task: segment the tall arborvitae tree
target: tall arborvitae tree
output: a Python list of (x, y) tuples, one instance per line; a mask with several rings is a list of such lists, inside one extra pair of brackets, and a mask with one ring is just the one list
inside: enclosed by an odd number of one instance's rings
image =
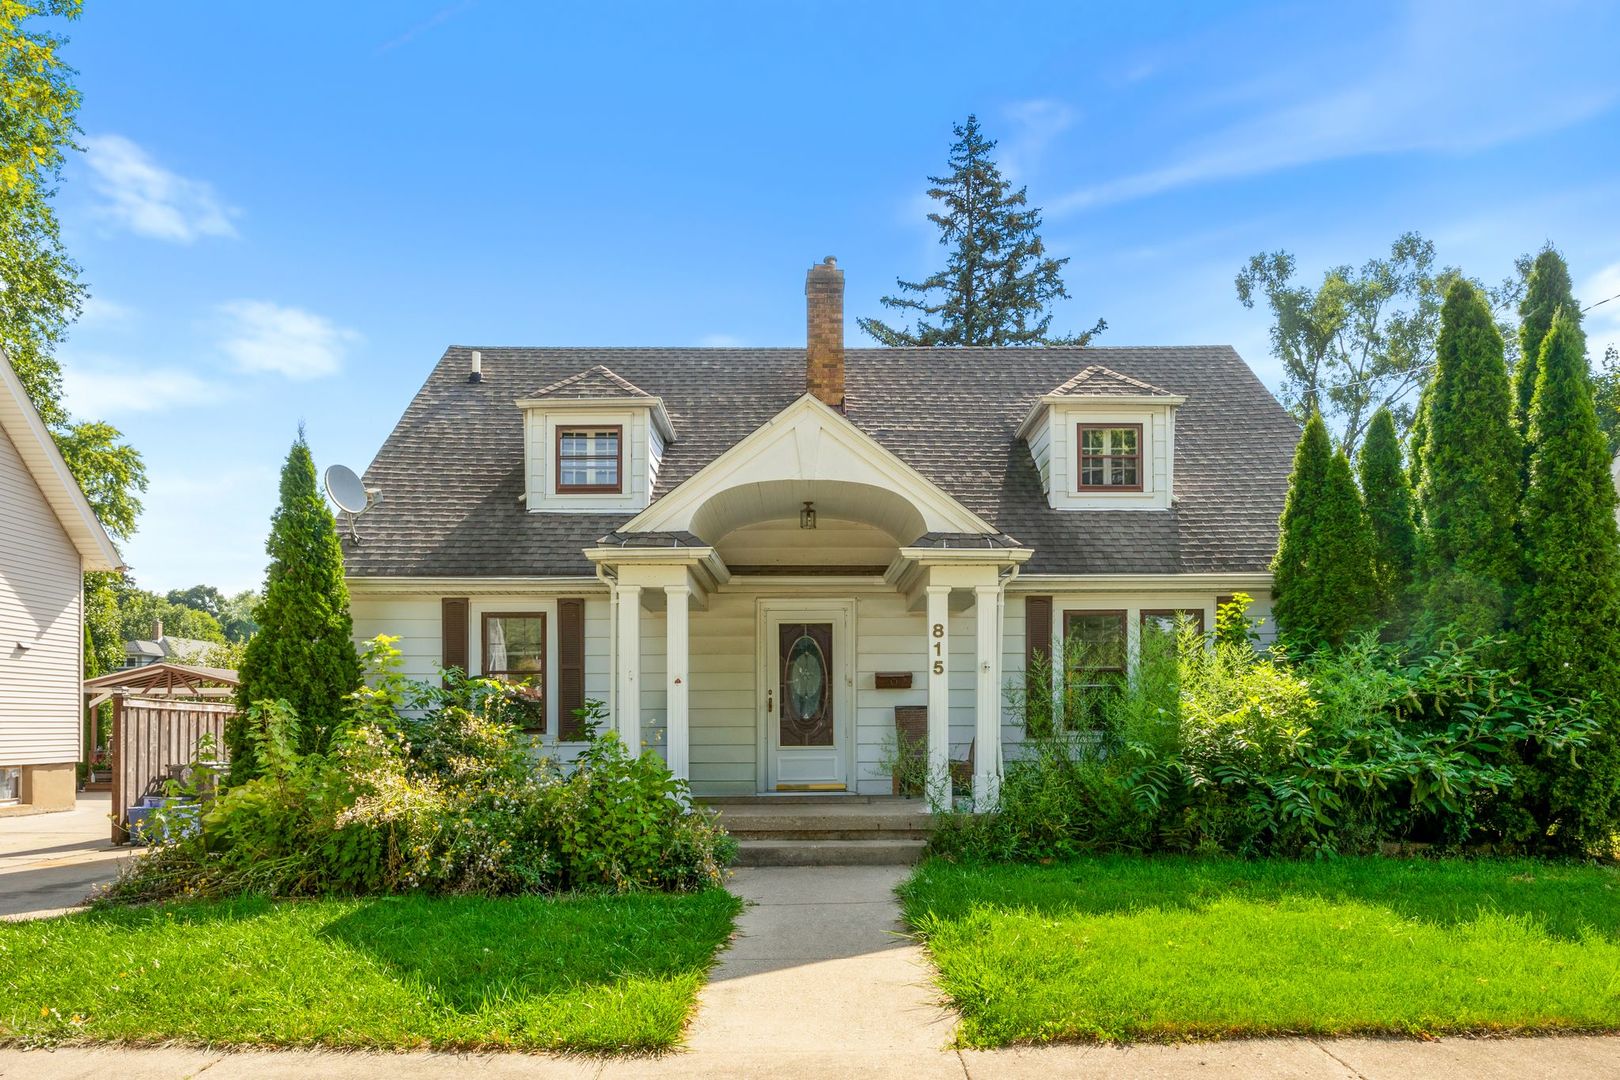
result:
[(299, 748), (303, 753), (321, 750), (340, 721), (346, 696), (360, 685), (360, 664), (351, 640), (352, 625), (342, 559), (334, 518), (318, 491), (315, 466), (301, 429), (284, 463), (280, 484), (280, 503), (274, 515), (266, 550), (271, 557), (263, 598), (253, 615), (260, 628), (246, 647), (237, 694), (239, 717), (227, 731), (233, 783), (253, 777), (258, 768), (247, 733), (247, 709), (260, 701), (279, 700), (291, 706), (300, 719)]
[[(1515, 420), (1522, 436), (1527, 436), (1529, 414), (1539, 379), (1539, 359), (1543, 342), (1550, 330), (1556, 315), (1561, 311), (1572, 317), (1578, 326), (1580, 317), (1567, 264), (1556, 250), (1549, 245), (1536, 256), (1527, 279), (1525, 293), (1518, 306), (1521, 321), (1518, 334), (1520, 350), (1519, 362), (1514, 374)], [(1526, 445), (1526, 459), (1530, 456), (1531, 448)]]
[(1417, 549), (1417, 541), (1409, 482), (1393, 417), (1388, 409), (1379, 409), (1372, 418), (1358, 458), (1360, 484), (1372, 538), (1374, 570), (1380, 592), (1380, 615), (1386, 621), (1396, 620), (1401, 603), (1411, 586)]
[(883, 306), (918, 317), (914, 328), (890, 326), (875, 318), (859, 318), (859, 327), (885, 346), (989, 346), (1084, 345), (1107, 326), (1100, 318), (1090, 330), (1070, 336), (1051, 336), (1052, 303), (1069, 296), (1059, 273), (1068, 260), (1049, 257), (1038, 231), (1041, 224), (1040, 209), (1027, 206), (1026, 188), (1013, 190), (990, 155), (997, 142), (984, 137), (973, 115), (953, 129), (957, 139), (949, 154), (950, 175), (930, 178), (929, 197), (942, 204), (928, 219), (940, 229), (940, 244), (951, 249), (946, 267), (921, 282), (897, 281), (902, 295), (882, 297)]
[(1285, 640), (1292, 646), (1307, 649), (1342, 643), (1346, 637), (1375, 623), (1377, 598), (1370, 531), (1347, 457), (1335, 449), (1320, 414), (1312, 413), (1297, 448), (1281, 525), (1279, 548), (1273, 563), (1274, 616)]
[(1439, 626), (1454, 625), (1463, 636), (1501, 633), (1507, 626), (1512, 599), (1521, 579), (1521, 558), (1515, 531), (1520, 489), (1521, 440), (1512, 421), (1512, 392), (1504, 358), (1503, 343), (1487, 303), (1473, 283), (1459, 279), (1450, 286), (1443, 306), (1435, 374), (1425, 394), (1418, 500), (1427, 612)]
[(1605, 846), (1620, 830), (1620, 531), (1616, 524), (1616, 497), (1606, 439), (1598, 424), (1589, 381), (1585, 341), (1573, 312), (1559, 312), (1541, 341), (1538, 378), (1529, 413), (1529, 436), (1534, 447), (1522, 523), (1530, 581), (1521, 612), (1521, 632), (1533, 685), (1562, 697), (1594, 699), (1604, 728), (1571, 762), (1567, 755), (1539, 764), (1546, 783), (1545, 814), (1556, 844), (1570, 850)]

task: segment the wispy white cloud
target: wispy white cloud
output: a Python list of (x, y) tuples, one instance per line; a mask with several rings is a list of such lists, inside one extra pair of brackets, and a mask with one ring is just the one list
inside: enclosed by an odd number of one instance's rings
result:
[(357, 332), (337, 325), (327, 318), (299, 308), (284, 306), (261, 300), (238, 300), (221, 305), (220, 311), (227, 323), (220, 345), (221, 349), (239, 371), (278, 374), (298, 381), (333, 375), (340, 370), (348, 348), (361, 339)]
[(127, 325), (135, 319), (138, 313), (134, 307), (93, 294), (83, 304), (77, 321), (80, 326), (91, 327), (107, 327)]
[[(1417, 4), (1375, 63), (1360, 64), (1343, 57), (1307, 56), (1288, 81), (1306, 90), (1296, 98), (1280, 88), (1271, 100), (1283, 102), (1230, 122), (1188, 143), (1162, 165), (1076, 190), (1047, 204), (1048, 213), (1059, 214), (1132, 200), (1207, 182), (1254, 176), (1331, 160), (1405, 152), (1468, 153), (1576, 124), (1612, 107), (1620, 97), (1620, 83), (1604, 64), (1567, 63), (1569, 20), (1549, 18), (1537, 8), (1512, 6), (1486, 12), (1444, 4)], [(1470, 27), (1466, 43), (1456, 37), (1460, 22)]]
[(1011, 126), (1008, 137), (1000, 142), (998, 157), (1002, 171), (1017, 183), (1026, 180), (1037, 166), (1043, 153), (1053, 141), (1073, 126), (1078, 117), (1077, 110), (1059, 100), (1043, 98), (1016, 102), (1003, 111)]
[(1615, 262), (1603, 268), (1579, 285), (1576, 296), (1579, 302), (1589, 307), (1584, 316), (1584, 321), (1589, 337), (1601, 338), (1605, 342), (1620, 338), (1620, 297), (1620, 262)]
[(425, 19), (412, 26), (399, 35), (378, 47), (377, 52), (380, 55), (406, 44), (418, 36), (449, 20), (474, 4), (477, 0), (460, 0), (460, 2), (448, 5), (438, 10)]
[(86, 162), (93, 174), (92, 186), (102, 200), (96, 211), (101, 217), (140, 236), (188, 244), (204, 236), (231, 237), (237, 235), (232, 219), (240, 213), (223, 202), (208, 183), (184, 177), (157, 164), (145, 150), (126, 137), (109, 134), (85, 138)]
[(101, 354), (74, 354), (64, 359), (63, 368), (64, 391), (69, 408), (75, 415), (105, 419), (141, 413), (155, 413), (215, 404), (229, 395), (228, 388), (184, 369), (173, 367), (144, 367), (127, 359)]

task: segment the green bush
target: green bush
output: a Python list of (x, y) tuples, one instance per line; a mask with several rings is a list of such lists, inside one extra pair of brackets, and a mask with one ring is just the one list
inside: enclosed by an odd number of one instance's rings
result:
[(342, 722), (325, 752), (302, 754), (296, 749), (299, 719), (282, 703), (252, 709), (243, 729), (262, 771), (256, 778), (230, 787), (210, 803), (196, 832), (159, 846), (132, 865), (110, 892), (110, 900), (131, 902), (180, 896), (386, 894), (413, 892), (491, 895), (544, 893), (572, 889), (697, 889), (719, 884), (736, 848), (710, 815), (693, 807), (685, 782), (675, 779), (656, 755), (630, 756), (613, 733), (600, 733), (601, 704), (587, 704), (588, 746), (569, 770), (537, 755), (535, 741), (521, 732), (519, 704), (500, 683), (452, 677), (445, 688), (412, 682), (397, 674), (399, 654), (388, 638), (378, 638), (366, 652), (372, 676), (348, 701)]
[[(947, 814), (932, 841), (936, 853), (994, 859), (1049, 859), (1089, 852), (1161, 850), (1293, 855), (1362, 852), (1388, 841), (1535, 847), (1537, 823), (1519, 812), (1517, 794), (1531, 779), (1523, 762), (1530, 747), (1578, 757), (1598, 725), (1583, 705), (1544, 701), (1516, 679), (1481, 660), (1499, 651), (1502, 642), (1490, 639), (1410, 657), (1366, 634), (1337, 650), (1319, 650), (1302, 660), (1259, 652), (1241, 624), (1240, 611), (1226, 612), (1212, 635), (1184, 625), (1176, 636), (1144, 629), (1141, 656), (1132, 678), (1109, 694), (1093, 731), (1054, 721), (1053, 714), (1088, 717), (1094, 714), (1054, 708), (1040, 694), (1028, 695), (1024, 715), (1037, 723), (1024, 758), (1009, 763), (998, 809), (983, 815)], [(1062, 663), (1074, 682), (1073, 652), (1067, 650)]]

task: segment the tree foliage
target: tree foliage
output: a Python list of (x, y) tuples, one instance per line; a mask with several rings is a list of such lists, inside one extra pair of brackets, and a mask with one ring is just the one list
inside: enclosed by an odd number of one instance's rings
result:
[(1386, 621), (1395, 618), (1401, 601), (1411, 587), (1417, 552), (1417, 538), (1410, 487), (1392, 415), (1387, 408), (1380, 408), (1372, 417), (1358, 460), (1359, 480), (1371, 535), (1373, 568), (1380, 595), (1379, 612)]
[[(1519, 347), (1519, 359), (1514, 371), (1515, 419), (1522, 434), (1528, 433), (1528, 419), (1538, 380), (1541, 346), (1559, 311), (1565, 311), (1579, 324), (1579, 313), (1567, 264), (1561, 255), (1549, 245), (1535, 257), (1526, 281), (1525, 293), (1518, 306), (1521, 323), (1516, 336)], [(1527, 444), (1527, 459), (1532, 451)]]
[[(1272, 314), (1271, 338), (1273, 353), (1284, 367), (1283, 401), (1301, 420), (1315, 410), (1332, 419), (1341, 432), (1340, 445), (1353, 457), (1374, 413), (1388, 407), (1399, 431), (1414, 420), (1412, 398), (1430, 376), (1445, 289), (1461, 272), (1453, 268), (1436, 268), (1436, 246), (1414, 231), (1396, 238), (1388, 258), (1372, 258), (1358, 269), (1346, 264), (1329, 268), (1317, 289), (1295, 282), (1296, 259), (1286, 250), (1254, 255), (1235, 278), (1238, 300), (1250, 309), (1263, 297)], [(1524, 265), (1516, 274), (1488, 293), (1493, 304), (1506, 308), (1519, 298)]]
[(288, 455), (281, 474), (280, 498), (266, 546), (270, 558), (263, 598), (254, 615), (260, 627), (247, 646), (239, 673), (238, 718), (227, 731), (234, 783), (255, 776), (259, 767), (246, 727), (248, 710), (258, 702), (281, 701), (300, 717), (299, 750), (306, 753), (321, 751), (342, 719), (345, 697), (358, 687), (361, 665), (352, 643), (352, 627), (341, 550), (332, 514), (319, 494), (313, 460), (301, 430)]
[(101, 521), (112, 535), (126, 539), (133, 533), (147, 479), (140, 456), (111, 425), (97, 421), (74, 422), (62, 400), (62, 371), (54, 354), (80, 310), (85, 296), (79, 268), (65, 252), (51, 201), (75, 133), (80, 94), (73, 82), (74, 71), (59, 56), (66, 39), (38, 28), (33, 21), (42, 15), (73, 19), (80, 13), (80, 0), (6, 1), (0, 4), (0, 285), (0, 344)]
[(1426, 396), (1418, 498), (1427, 584), (1427, 611), (1440, 626), (1453, 623), (1467, 636), (1495, 634), (1506, 626), (1513, 594), (1521, 579), (1521, 560), (1515, 531), (1519, 498), (1519, 468), (1522, 442), (1512, 422), (1512, 394), (1500, 334), (1481, 290), (1465, 279), (1456, 279), (1448, 289), (1442, 313), (1434, 378)]
[(1281, 524), (1280, 547), (1273, 563), (1274, 615), (1285, 640), (1307, 649), (1343, 643), (1348, 636), (1374, 622), (1377, 601), (1372, 539), (1349, 463), (1342, 451), (1335, 450), (1320, 414), (1312, 413), (1296, 452)]
[(186, 589), (169, 590), (165, 599), (171, 604), (193, 609), (207, 615), (216, 621), (224, 635), (224, 640), (231, 643), (245, 643), (256, 629), (256, 624), (252, 620), (252, 610), (258, 601), (258, 595), (252, 590), (245, 590), (229, 597), (212, 585), (197, 585)]
[(1615, 515), (1617, 503), (1606, 439), (1599, 427), (1589, 385), (1585, 341), (1575, 311), (1560, 308), (1543, 334), (1527, 328), (1525, 344), (1540, 341), (1536, 383), (1527, 418), (1531, 454), (1529, 486), (1524, 501), (1523, 525), (1530, 582), (1521, 613), (1521, 633), (1533, 685), (1563, 698), (1597, 699), (1604, 727), (1575, 767), (1563, 760), (1546, 763), (1545, 818), (1562, 846), (1577, 850), (1608, 840), (1620, 815), (1620, 534)]
[(1052, 303), (1069, 296), (1059, 273), (1068, 260), (1050, 257), (1039, 234), (1041, 210), (1027, 205), (1026, 188), (1012, 189), (990, 154), (997, 144), (982, 134), (976, 117), (970, 114), (965, 125), (955, 125), (947, 177), (931, 176), (928, 195), (942, 206), (928, 218), (940, 231), (940, 244), (951, 250), (944, 268), (920, 282), (897, 281), (901, 294), (882, 297), (883, 306), (917, 318), (914, 327), (893, 327), (875, 318), (859, 318), (859, 327), (884, 346), (991, 346), (1084, 345), (1107, 326), (1100, 318), (1091, 329), (1071, 336), (1051, 335)]

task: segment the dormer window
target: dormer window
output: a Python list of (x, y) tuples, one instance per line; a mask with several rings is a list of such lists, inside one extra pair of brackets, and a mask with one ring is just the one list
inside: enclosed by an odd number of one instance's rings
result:
[(1057, 510), (1169, 510), (1174, 494), (1175, 418), (1184, 397), (1100, 365), (1091, 365), (1037, 400), (1017, 431), (1026, 444), (1050, 505)]
[(622, 426), (601, 426), (597, 427), (561, 427), (557, 428), (556, 491), (560, 494), (594, 494), (623, 492)]
[(1078, 428), (1079, 462), (1079, 489), (1087, 490), (1142, 491), (1142, 424), (1119, 425), (1081, 424)]

